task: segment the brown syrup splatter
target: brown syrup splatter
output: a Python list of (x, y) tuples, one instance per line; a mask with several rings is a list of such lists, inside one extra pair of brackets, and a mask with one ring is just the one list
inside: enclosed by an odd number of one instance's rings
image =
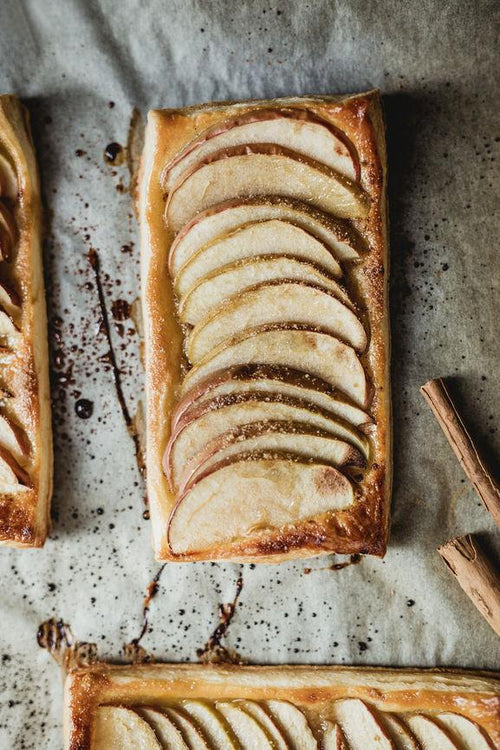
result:
[(76, 401), (75, 406), (75, 412), (78, 417), (82, 419), (88, 419), (92, 416), (93, 412), (94, 406), (93, 402), (89, 399), (81, 398)]
[(63, 678), (70, 668), (87, 666), (97, 661), (98, 657), (96, 644), (80, 641), (75, 641), (70, 626), (61, 619), (52, 618), (40, 624), (37, 633), (37, 642), (40, 647), (46, 649), (62, 669)]
[(125, 159), (125, 155), (124, 150), (122, 145), (116, 142), (111, 142), (105, 147), (104, 154), (104, 158), (106, 163), (114, 165), (120, 165), (124, 163)]
[(112, 372), (119, 405), (128, 431), (134, 443), (136, 459), (140, 471), (143, 476), (144, 472), (144, 463), (142, 457), (142, 451), (134, 420), (131, 415), (125, 399), (121, 379), (121, 372), (118, 366), (114, 349), (111, 337), (110, 325), (101, 278), (100, 267), (100, 261), (97, 249), (89, 248), (88, 257), (92, 269), (94, 273), (95, 283), (97, 291), (101, 316), (101, 321), (100, 328), (106, 337), (109, 348), (108, 352), (98, 359), (110, 365)]
[(207, 641), (204, 647), (196, 650), (198, 658), (201, 662), (208, 663), (230, 663), (241, 664), (244, 662), (237, 653), (229, 650), (221, 644), (221, 640), (226, 636), (227, 632), (235, 613), (237, 604), (243, 588), (243, 575), (240, 571), (236, 584), (236, 589), (234, 597), (231, 602), (221, 604), (219, 608), (219, 623)]
[(362, 560), (362, 556), (358, 554), (351, 555), (349, 560), (341, 563), (332, 563), (331, 565), (323, 567), (315, 568), (307, 567), (303, 569), (304, 576), (313, 572), (327, 570), (338, 571), (351, 566), (359, 564)]
[(167, 564), (163, 564), (158, 571), (152, 580), (148, 585), (143, 603), (142, 627), (138, 637), (133, 639), (130, 643), (125, 644), (123, 648), (126, 660), (134, 664), (146, 663), (154, 661), (153, 655), (147, 651), (140, 643), (141, 641), (149, 631), (149, 617), (151, 601), (155, 597), (159, 590), (161, 576)]

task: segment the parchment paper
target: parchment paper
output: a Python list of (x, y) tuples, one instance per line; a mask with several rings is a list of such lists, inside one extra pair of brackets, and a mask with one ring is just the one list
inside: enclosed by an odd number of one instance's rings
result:
[[(232, 600), (240, 570), (245, 582), (224, 645), (252, 663), (347, 663), (500, 668), (499, 641), (457, 586), (434, 550), (443, 540), (468, 531), (481, 531), (490, 549), (498, 554), (500, 536), (464, 476), (417, 389), (430, 377), (449, 374), (470, 425), (494, 458), (500, 456), (498, 311), (500, 301), (498, 160), (500, 143), (498, 39), (500, 7), (494, 0), (403, 3), (393, 0), (247, 2), (92, 0), (4, 0), (0, 7), (0, 90), (21, 95), (31, 111), (42, 173), (47, 222), (46, 260), (53, 363), (56, 469), (52, 536), (43, 551), (0, 550), (0, 748), (61, 748), (61, 688), (57, 666), (35, 642), (38, 625), (51, 616), (65, 618), (78, 638), (98, 643), (101, 656), (120, 659), (123, 645), (140, 633), (144, 591), (159, 567), (151, 552), (149, 523), (144, 517), (144, 488), (117, 399), (100, 320), (95, 282), (86, 255), (91, 246), (99, 251), (108, 315), (115, 300), (133, 301), (138, 295), (138, 252), (135, 221), (131, 216), (127, 166), (105, 165), (103, 151), (109, 142), (125, 143), (132, 107), (180, 106), (210, 100), (383, 89), (387, 114), (391, 185), (393, 379), (395, 423), (395, 478), (392, 541), (385, 560), (368, 559), (338, 572), (324, 569), (328, 561), (260, 567), (220, 564), (168, 565), (149, 613), (151, 630), (140, 643), (159, 659), (193, 660), (218, 622), (218, 605)], [(128, 319), (121, 338), (113, 322), (112, 334), (128, 405), (134, 414), (142, 387), (135, 324)], [(78, 397), (94, 402), (93, 416), (84, 421), (74, 413)]]

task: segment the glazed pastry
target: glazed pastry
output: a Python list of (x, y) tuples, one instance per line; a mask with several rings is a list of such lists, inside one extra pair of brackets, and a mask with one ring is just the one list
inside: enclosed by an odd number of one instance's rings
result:
[(387, 294), (388, 268), (384, 126), (378, 92), (340, 98), (293, 98), (150, 112), (141, 170), (139, 197), (147, 402), (147, 478), (155, 551), (160, 560), (237, 560), (274, 561), (334, 552), (384, 555), (388, 535), (391, 474), (388, 305)]
[(495, 673), (338, 667), (315, 667), (297, 666), (257, 667), (189, 665), (114, 666), (99, 664), (69, 672), (65, 689), (65, 750), (118, 750), (122, 748), (148, 750), (363, 750), (493, 750), (500, 747), (500, 675)]
[(27, 111), (15, 97), (6, 95), (0, 98), (0, 544), (22, 547), (38, 547), (43, 545), (49, 528), (50, 501), (52, 490), (52, 444), (47, 332), (41, 245), (41, 205), (39, 179)]

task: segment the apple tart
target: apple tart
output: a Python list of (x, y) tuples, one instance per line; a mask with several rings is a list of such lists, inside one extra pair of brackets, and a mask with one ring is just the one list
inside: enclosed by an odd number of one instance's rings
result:
[(14, 96), (4, 95), (0, 97), (0, 544), (22, 547), (38, 547), (44, 544), (49, 525), (50, 500), (52, 491), (52, 444), (47, 332), (41, 242), (41, 204), (39, 178), (27, 111)]
[(493, 673), (370, 668), (286, 666), (272, 667), (155, 664), (136, 666), (97, 665), (71, 670), (65, 683), (65, 750), (230, 750), (493, 750), (500, 747), (500, 675)]
[(388, 533), (391, 474), (388, 304), (387, 297), (388, 266), (384, 127), (379, 93), (374, 91), (356, 96), (282, 99), (153, 111), (149, 115), (141, 169), (139, 194), (147, 404), (146, 468), (155, 549), (158, 559), (179, 561), (217, 559), (271, 561), (329, 553), (385, 554)]

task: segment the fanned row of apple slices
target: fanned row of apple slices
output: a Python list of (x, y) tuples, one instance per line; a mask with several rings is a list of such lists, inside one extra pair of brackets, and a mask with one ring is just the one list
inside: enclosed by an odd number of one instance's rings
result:
[(173, 553), (188, 553), (227, 543), (260, 530), (281, 528), (353, 504), (356, 491), (344, 468), (363, 468), (370, 459), (370, 441), (367, 436), (369, 383), (360, 357), (368, 346), (368, 332), (355, 300), (344, 282), (344, 263), (361, 260), (366, 248), (363, 240), (347, 219), (365, 217), (371, 200), (360, 184), (360, 168), (355, 146), (328, 121), (301, 107), (270, 109), (257, 108), (202, 133), (165, 166), (161, 180), (167, 196), (164, 218), (173, 237), (168, 264), (183, 329), (187, 370), (181, 386), (181, 399), (173, 415), (171, 436), (164, 457), (164, 469), (177, 500), (169, 522), (169, 543)]
[(17, 423), (15, 413), (15, 394), (18, 377), (15, 366), (15, 353), (22, 341), (21, 322), (22, 317), (21, 300), (8, 278), (9, 274), (9, 266), (13, 258), (18, 233), (12, 208), (18, 196), (18, 183), (15, 168), (7, 154), (0, 151), (0, 493), (5, 495), (26, 491), (31, 485), (29, 476), (23, 467), (31, 448), (29, 440), (23, 428)]
[(223, 701), (214, 704), (198, 700), (189, 700), (163, 708), (137, 707), (132, 708), (105, 706), (97, 710), (92, 733), (92, 750), (107, 750), (126, 747), (130, 750), (493, 750), (493, 745), (480, 727), (472, 721), (458, 714), (444, 713), (431, 716), (419, 714), (402, 717), (373, 709), (357, 698), (335, 701), (332, 707), (333, 720), (322, 720), (320, 727), (313, 731), (304, 713), (294, 705), (286, 701), (270, 700), (259, 703), (248, 700)]

